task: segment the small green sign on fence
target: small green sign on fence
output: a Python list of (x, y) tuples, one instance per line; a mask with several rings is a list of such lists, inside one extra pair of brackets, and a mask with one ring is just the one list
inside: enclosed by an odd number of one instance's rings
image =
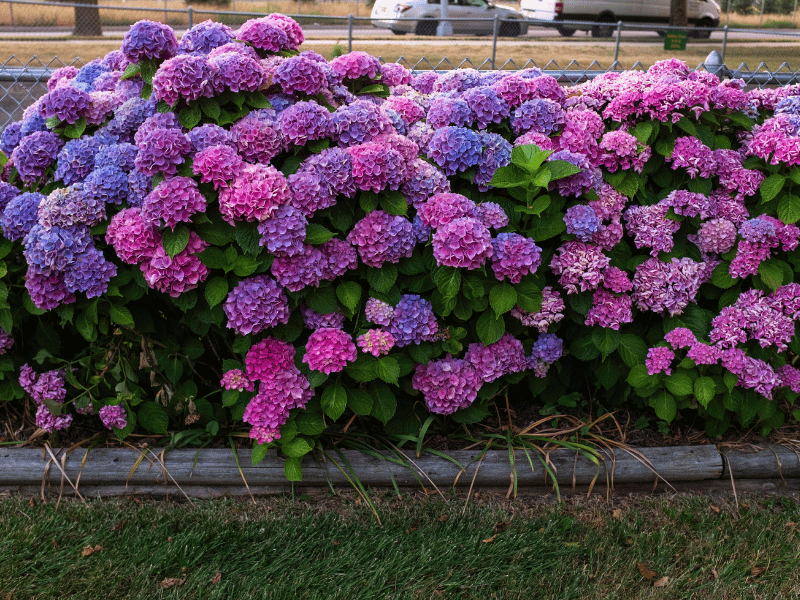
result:
[(688, 35), (686, 31), (667, 31), (665, 35), (664, 44), (664, 50), (678, 50), (682, 51), (686, 50), (687, 41)]

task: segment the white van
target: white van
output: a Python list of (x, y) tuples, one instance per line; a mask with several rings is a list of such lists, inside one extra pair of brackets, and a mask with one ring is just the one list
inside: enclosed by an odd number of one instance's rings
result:
[[(526, 18), (553, 22), (561, 35), (569, 37), (578, 29), (590, 31), (593, 37), (612, 37), (617, 21), (646, 24), (669, 24), (670, 0), (521, 0), (521, 11)], [(707, 38), (711, 35), (711, 28), (719, 26), (720, 17), (720, 6), (713, 0), (687, 0), (687, 12), (689, 24), (697, 28), (692, 32), (692, 37)], [(593, 24), (571, 25), (569, 21), (585, 21)]]

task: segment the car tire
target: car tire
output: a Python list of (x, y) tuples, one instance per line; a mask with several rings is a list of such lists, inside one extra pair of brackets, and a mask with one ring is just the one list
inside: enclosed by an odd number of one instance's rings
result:
[(415, 31), (416, 34), (422, 36), (435, 36), (437, 29), (438, 21), (434, 20), (422, 20), (417, 23)]
[(391, 32), (395, 35), (406, 35), (407, 32), (405, 31), (395, 30), (391, 30)]
[(690, 37), (697, 39), (709, 39), (711, 35), (714, 25), (709, 19), (703, 19), (698, 22), (694, 30), (690, 32)]
[(592, 37), (597, 38), (608, 38), (613, 36), (615, 28), (614, 27), (614, 21), (613, 16), (607, 15), (601, 15), (598, 19), (597, 23), (592, 27), (591, 32)]
[(500, 24), (498, 35), (501, 37), (518, 37), (521, 31), (519, 23), (511, 22), (504, 22)]
[(563, 37), (570, 37), (574, 35), (576, 31), (576, 29), (571, 28), (563, 26), (559, 26), (556, 28), (559, 34)]

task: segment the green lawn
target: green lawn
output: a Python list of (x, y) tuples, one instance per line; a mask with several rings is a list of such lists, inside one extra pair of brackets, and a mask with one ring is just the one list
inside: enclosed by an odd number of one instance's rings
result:
[(787, 599), (800, 597), (800, 504), (781, 496), (739, 498), (738, 510), (732, 499), (691, 495), (621, 501), (575, 498), (556, 505), (529, 498), (510, 502), (500, 499), (451, 499), (388, 496), (373, 498), (382, 524), (348, 493), (316, 501), (259, 500), (257, 504), (233, 499), (187, 504), (124, 500), (90, 501), (87, 507), (76, 500), (30, 504), (28, 499), (3, 498), (0, 507), (0, 599), (142, 599), (177, 598), (266, 599), (443, 598), (608, 599), (691, 598), (720, 600), (744, 598)]

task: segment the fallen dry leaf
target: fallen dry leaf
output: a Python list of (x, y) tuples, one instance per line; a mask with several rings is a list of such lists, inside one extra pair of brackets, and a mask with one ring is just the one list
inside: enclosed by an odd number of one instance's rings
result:
[(185, 578), (166, 578), (158, 584), (162, 589), (170, 589), (177, 586), (183, 585), (185, 582)]
[(621, 520), (622, 510), (619, 508), (612, 510), (612, 518), (615, 520)]
[(654, 582), (653, 587), (658, 587), (656, 588), (665, 587), (669, 584), (669, 577), (665, 576), (660, 578)]
[(82, 557), (86, 557), (91, 555), (104, 549), (99, 545), (95, 545), (93, 548), (91, 545), (88, 545), (83, 548), (81, 555)]
[(633, 544), (633, 539), (630, 537), (628, 537), (625, 542), (624, 545), (627, 546), (632, 546)]
[(710, 505), (710, 508), (714, 513), (719, 514), (721, 511), (721, 509), (714, 505)]
[(126, 525), (127, 521), (127, 519), (123, 519), (117, 523), (112, 527), (111, 532), (115, 532), (120, 530)]
[(212, 585), (216, 585), (220, 583), (222, 575), (221, 572), (218, 572), (212, 577), (211, 582)]
[(496, 522), (494, 525), (494, 530), (496, 533), (500, 533), (506, 530), (510, 527), (510, 522)]
[(657, 575), (657, 573), (643, 563), (639, 562), (637, 566), (640, 573), (645, 579), (650, 580), (654, 579)]
[(417, 531), (418, 528), (416, 527), (409, 527), (406, 531), (407, 534), (409, 534), (413, 532)]
[(338, 546), (340, 543), (338, 539), (334, 540), (333, 539), (333, 544), (334, 546)]
[(56, 540), (54, 538), (52, 541), (53, 548), (55, 551), (58, 547), (58, 544)]
[(765, 572), (766, 568), (762, 567), (753, 567), (750, 572), (752, 578), (755, 578), (759, 576)]
[(712, 580), (716, 580), (718, 578), (718, 574), (716, 570), (712, 569), (711, 572), (711, 578)]
[(447, 521), (449, 519), (449, 515), (445, 514), (438, 518), (438, 521), (441, 522)]
[(498, 536), (498, 534), (496, 533), (490, 537), (481, 541), (484, 543), (492, 543)]
[(790, 521), (789, 521), (785, 523), (786, 528), (787, 527), (791, 527), (792, 528), (797, 526), (797, 523)]

